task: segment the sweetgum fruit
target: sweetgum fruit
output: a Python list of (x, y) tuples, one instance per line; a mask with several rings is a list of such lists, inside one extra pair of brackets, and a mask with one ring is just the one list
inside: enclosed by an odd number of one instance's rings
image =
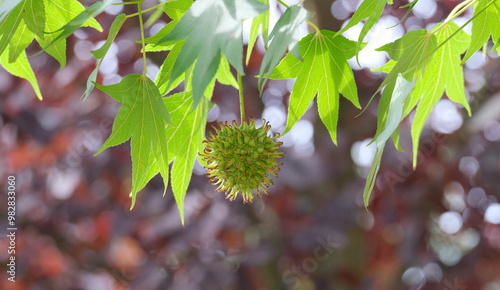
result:
[(234, 120), (231, 125), (220, 122), (220, 129), (215, 128), (215, 134), (211, 133), (209, 139), (204, 141), (205, 145), (204, 151), (200, 155), (205, 163), (206, 173), (210, 180), (214, 185), (218, 185), (217, 192), (225, 192), (226, 198), (233, 201), (241, 191), (244, 203), (252, 202), (254, 196), (251, 190), (255, 190), (257, 195), (262, 198), (260, 190), (267, 194), (267, 189), (274, 183), (269, 175), (277, 177), (281, 164), (277, 160), (283, 156), (283, 152), (277, 151), (283, 143), (274, 141), (280, 136), (269, 137), (268, 133), (271, 127), (267, 121), (260, 128), (256, 128), (254, 120), (250, 120), (250, 124), (243, 122), (239, 127)]

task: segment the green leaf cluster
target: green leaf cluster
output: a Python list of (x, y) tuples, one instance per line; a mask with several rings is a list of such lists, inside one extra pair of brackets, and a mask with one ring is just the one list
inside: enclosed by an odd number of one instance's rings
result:
[(268, 37), (266, 37), (266, 43), (272, 40), (272, 41), (267, 50), (262, 61), (259, 74), (259, 89), (262, 89), (265, 84), (262, 80), (264, 75), (269, 73), (274, 70), (274, 69), (288, 49), (290, 53), (298, 59), (302, 60), (298, 45), (299, 39), (299, 24), (305, 21), (313, 15), (300, 6), (291, 6), (285, 11), (278, 21)]
[[(254, 15), (264, 8), (262, 3), (255, 1), (236, 5), (231, 1), (216, 1), (206, 0), (195, 3), (191, 0), (180, 0), (163, 3), (157, 7), (172, 20), (155, 35), (144, 40), (144, 52), (168, 53), (154, 82), (144, 75), (135, 74), (124, 77), (120, 83), (108, 86), (103, 86), (95, 83), (98, 67), (125, 20), (129, 17), (123, 14), (117, 16), (110, 29), (108, 39), (101, 48), (92, 52), (96, 58), (101, 60), (88, 80), (87, 96), (94, 84), (122, 104), (114, 122), (112, 133), (96, 155), (109, 147), (118, 145), (130, 139), (132, 166), (132, 209), (134, 206), (137, 194), (151, 178), (160, 173), (163, 179), (166, 191), (171, 176), (170, 182), (179, 210), (182, 223), (184, 223), (183, 204), (196, 158), (205, 138), (205, 125), (208, 111), (212, 105), (210, 101), (216, 81), (238, 88), (238, 84), (231, 71), (229, 62), (234, 66), (237, 62), (243, 69), (241, 21), (248, 15)], [(184, 90), (180, 93), (168, 95), (183, 82)], [(217, 47), (207, 51), (205, 41), (212, 41)], [(213, 13), (221, 16), (218, 23), (213, 24)], [(206, 27), (210, 22), (212, 27)], [(169, 173), (170, 163), (172, 167)]]
[(492, 49), (492, 53), (500, 44), (500, 3), (496, 0), (483, 0), (475, 2), (474, 13), (472, 20), (471, 38), (469, 46), (463, 59), (462, 64), (470, 58), (477, 50), (486, 45), (491, 36), (495, 46)]
[(386, 142), (391, 135), (397, 149), (402, 150), (399, 145), (399, 122), (417, 107), (413, 122), (411, 132), (413, 146), (413, 166), (416, 167), (418, 154), (419, 139), (425, 123), (429, 116), (432, 109), (445, 92), (449, 99), (465, 107), (470, 114), (470, 108), (465, 96), (463, 72), (461, 66), (461, 56), (466, 50), (471, 38), (453, 22), (437, 24), (431, 32), (423, 30), (409, 32), (401, 38), (394, 42), (383, 46), (379, 50), (386, 51), (392, 59), (383, 67), (377, 70), (388, 73), (379, 90), (385, 85), (385, 89), (379, 103), (377, 132), (374, 139), (377, 145), (377, 154), (368, 177), (364, 192), (365, 206), (369, 204), (369, 199), (381, 160), (381, 155)]
[(43, 49), (60, 63), (61, 69), (66, 63), (66, 38), (79, 28), (86, 26), (102, 31), (101, 25), (93, 18), (114, 2), (110, 0), (99, 1), (86, 9), (76, 0), (18, 0), (14, 1), (3, 1), (0, 5), (0, 65), (11, 74), (25, 79), (30, 82), (38, 98), (42, 101), (42, 96), (37, 81), (26, 54), (26, 48), (35, 40)]
[[(132, 168), (132, 208), (135, 203), (137, 194), (151, 178), (160, 173), (166, 187), (170, 184), (183, 222), (183, 203), (197, 155), (205, 138), (206, 115), (212, 105), (211, 99), (216, 81), (242, 91), (242, 84), (234, 79), (233, 70), (240, 76), (244, 74), (244, 63), (248, 64), (260, 31), (266, 49), (258, 75), (258, 86), (262, 93), (268, 79), (295, 79), (291, 93), (286, 127), (282, 135), (287, 134), (304, 114), (317, 95), (318, 114), (336, 145), (340, 94), (360, 109), (355, 78), (348, 61), (364, 48), (364, 39), (383, 13), (387, 4), (393, 4), (391, 0), (364, 0), (344, 28), (337, 32), (319, 29), (308, 20), (312, 14), (299, 5), (289, 6), (278, 0), (286, 9), (274, 27), (270, 27), (269, 0), (193, 0), (159, 1), (158, 5), (142, 11), (141, 0), (123, 3), (138, 5), (138, 13), (117, 15), (108, 31), (108, 37), (103, 46), (91, 53), (99, 61), (87, 81), (86, 99), (95, 86), (122, 104), (113, 124), (112, 133), (97, 153), (130, 140)], [(388, 73), (372, 98), (381, 92), (377, 114), (377, 128), (373, 141), (378, 147), (364, 190), (364, 200), (367, 207), (373, 189), (386, 143), (391, 138), (396, 148), (402, 150), (399, 144), (399, 126), (401, 121), (415, 110), (415, 115), (411, 130), (414, 167), (417, 162), (420, 135), (432, 109), (443, 95), (471, 112), (465, 96), (462, 65), (482, 47), (485, 52), (491, 37), (493, 43), (492, 52), (500, 46), (500, 4), (498, 0), (465, 0), (442, 22), (429, 31), (423, 29), (409, 32), (399, 39), (377, 49), (387, 53), (391, 60), (384, 66), (373, 71)], [(77, 0), (12, 0), (0, 2), (0, 64), (12, 74), (24, 78), (31, 83), (37, 96), (43, 99), (34, 74), (29, 63), (26, 49), (34, 40), (63, 67), (66, 63), (66, 38), (80, 27), (87, 26), (103, 31), (94, 18), (114, 1), (102, 0), (85, 9)], [(126, 20), (139, 15), (143, 58), (146, 64), (146, 53), (158, 53), (165, 57), (155, 81), (146, 77), (146, 67), (144, 73), (127, 75), (117, 84), (105, 86), (96, 83), (99, 67)], [(145, 25), (152, 24), (165, 14), (171, 20), (158, 33), (148, 38), (144, 38), (142, 13), (154, 10)], [(474, 10), (471, 36), (467, 34), (452, 21), (473, 5)], [(250, 36), (245, 61), (243, 52), (242, 21), (251, 20)], [(351, 41), (340, 35), (365, 20), (357, 41)], [(315, 31), (300, 39), (298, 26), (307, 21)], [(409, 7), (404, 17), (420, 2), (416, 0), (400, 8)]]
[(131, 74), (123, 78), (120, 83), (107, 86), (96, 84), (99, 89), (105, 92), (118, 101), (122, 103), (114, 121), (111, 135), (97, 152), (96, 155), (109, 147), (121, 144), (131, 139), (132, 174), (132, 208), (134, 205), (137, 192), (142, 189), (153, 176), (160, 172), (166, 185), (168, 184), (168, 153), (166, 145), (165, 122), (172, 123), (168, 110), (164, 106), (159, 92), (155, 84), (147, 76), (136, 74)]
[(356, 54), (356, 44), (342, 36), (335, 36), (335, 33), (327, 30), (323, 30), (316, 33), (312, 33), (300, 40), (299, 45), (300, 54), (304, 57), (302, 61), (297, 58), (292, 51), (287, 54), (269, 77), (271, 79), (283, 79), (296, 78), (291, 94), (286, 128), (283, 134), (288, 133), (295, 124), (305, 113), (314, 97), (318, 96), (317, 100), (319, 116), (330, 133), (333, 143), (337, 143), (336, 134), (339, 106), (339, 97), (340, 93), (357, 107), (360, 108), (354, 76), (347, 60)]
[(163, 44), (168, 42), (185, 41), (174, 63), (167, 87), (171, 86), (173, 82), (190, 68), (196, 60), (192, 73), (193, 107), (198, 104), (205, 90), (216, 75), (222, 54), (226, 57), (229, 62), (240, 74), (244, 74), (243, 61), (242, 20), (257, 16), (267, 10), (267, 6), (256, 0), (242, 0), (238, 1), (228, 0), (206, 0), (195, 2), (169, 33), (160, 39), (156, 44)]

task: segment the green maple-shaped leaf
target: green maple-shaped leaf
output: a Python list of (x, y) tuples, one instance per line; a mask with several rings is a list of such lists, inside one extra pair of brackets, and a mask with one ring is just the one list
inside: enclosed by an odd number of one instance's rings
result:
[(0, 2), (0, 22), (2, 22), (8, 14), (18, 6), (22, 1), (23, 0), (11, 0), (9, 1), (4, 1)]
[(126, 19), (125, 13), (120, 13), (122, 14), (117, 15), (110, 28), (109, 32), (108, 37), (103, 45), (98, 49), (91, 51), (95, 58), (99, 60), (99, 61), (95, 68), (89, 76), (87, 83), (86, 90), (83, 96), (85, 101), (90, 94), (94, 88), (94, 84), (97, 78), (97, 74), (100, 67), (102, 63), (104, 58), (116, 37), (118, 33)]
[(25, 0), (23, 14), (23, 19), (29, 29), (39, 37), (44, 38), (44, 29), (46, 20), (45, 9), (44, 1), (36, 0)]
[[(85, 9), (77, 0), (44, 0), (44, 4), (46, 13), (46, 20), (44, 29), (45, 37), (36, 36), (37, 41), (43, 49), (57, 60), (63, 68), (66, 63), (66, 40), (63, 38), (58, 38), (58, 36), (65, 33), (65, 30), (60, 30), (63, 28), (81, 13), (85, 11)], [(102, 29), (95, 19), (89, 18), (82, 22), (84, 23), (79, 23), (80, 26), (90, 26), (102, 32)]]
[(121, 144), (131, 139), (132, 175), (132, 209), (135, 203), (136, 195), (159, 170), (166, 188), (168, 184), (169, 169), (168, 154), (166, 143), (165, 122), (172, 123), (169, 113), (163, 103), (159, 92), (156, 86), (148, 77), (137, 74), (133, 74), (125, 76), (120, 83), (107, 86), (96, 84), (97, 88), (107, 93), (116, 100), (122, 103), (113, 123), (112, 133), (95, 155), (109, 147)]
[(183, 81), (185, 77), (185, 73), (183, 73), (178, 77), (170, 84), (170, 78), (172, 74), (172, 70), (175, 62), (184, 44), (184, 40), (175, 44), (171, 49), (168, 55), (161, 66), (156, 78), (155, 82), (157, 85), (162, 95), (166, 95), (167, 94), (174, 89)]
[(352, 102), (356, 107), (360, 108), (354, 76), (347, 60), (355, 55), (356, 49), (356, 44), (340, 35), (335, 37), (335, 33), (327, 30), (307, 35), (299, 43), (299, 48), (303, 58), (303, 62), (296, 58), (290, 53), (286, 56), (269, 76), (270, 79), (297, 78), (291, 92), (287, 124), (284, 134), (286, 134), (303, 115), (314, 98), (318, 94), (318, 108), (320, 117), (330, 133), (332, 140), (336, 145), (336, 133), (339, 105), (339, 93)]
[(173, 160), (171, 175), (172, 190), (179, 210), (182, 223), (184, 224), (183, 202), (191, 177), (195, 161), (199, 151), (203, 149), (202, 141), (205, 139), (205, 129), (207, 114), (211, 104), (207, 98), (203, 98), (195, 110), (191, 110), (193, 101), (191, 92), (182, 92), (163, 99), (164, 104), (170, 113), (173, 121), (172, 126), (167, 126), (166, 133), (168, 140), (168, 144), (169, 160)]
[(404, 116), (404, 108), (410, 94), (417, 78), (421, 76), (428, 63), (432, 61), (437, 44), (436, 36), (424, 30), (410, 31), (401, 38), (378, 49), (380, 51), (386, 51), (393, 60), (377, 71), (383, 71), (389, 73), (377, 91), (378, 93), (383, 87), (384, 89), (379, 102), (377, 117), (377, 131), (373, 140), (377, 145), (377, 152), (367, 179), (364, 191), (364, 199), (365, 205), (367, 208), (376, 179), (386, 141), (391, 136), (397, 150), (403, 150), (399, 145), (399, 124)]
[(14, 62), (10, 62), (8, 58), (10, 48), (6, 48), (8, 49), (0, 56), (0, 63), (4, 69), (8, 71), (12, 75), (23, 78), (30, 82), (39, 100), (43, 99), (34, 73), (29, 62), (25, 51), (21, 51), (19, 55)]
[(298, 45), (299, 39), (299, 25), (303, 22), (310, 18), (312, 14), (302, 7), (294, 5), (288, 8), (287, 9), (280, 18), (271, 32), (268, 39), (271, 43), (265, 54), (260, 67), (258, 86), (261, 91), (266, 82), (266, 78), (264, 76), (273, 71), (276, 66), (280, 61), (287, 50), (288, 49), (290, 53), (298, 59), (302, 60)]
[[(99, 24), (95, 21), (94, 17), (101, 13), (109, 6), (115, 1), (113, 0), (102, 0), (104, 1), (99, 1), (93, 4), (82, 11), (78, 15), (72, 19), (56, 32), (60, 32), (52, 41), (49, 45), (50, 46), (56, 43), (61, 40), (65, 39), (72, 34), (78, 29), (83, 26), (92, 26), (92, 21), (98, 24), (95, 28), (102, 32), (102, 29)], [(37, 0), (31, 0), (34, 1), (39, 1)]]
[[(169, 34), (181, 18), (189, 9), (193, 2), (190, 0), (166, 2), (164, 10), (173, 20), (164, 27), (156, 34), (146, 39), (146, 51), (169, 51), (168, 55), (161, 66), (155, 82), (159, 89), (162, 95), (166, 95), (178, 86), (182, 81), (186, 79), (186, 91), (192, 91), (193, 87), (191, 82), (185, 78), (186, 74), (182, 72), (172, 83), (170, 81), (175, 63), (184, 45), (185, 40), (164, 42), (157, 45), (156, 43)], [(203, 94), (211, 97), (216, 78), (222, 84), (230, 85), (236, 88), (238, 87), (237, 83), (231, 72), (227, 58), (222, 54), (220, 63), (215, 76), (207, 86)], [(187, 72), (191, 76), (193, 67), (197, 65), (195, 60)]]
[(11, 41), (23, 19), (23, 14), (22, 12), (26, 3), (24, 1), (16, 6), (6, 15), (4, 20), (0, 24), (0, 54), (3, 54), (4, 50), (8, 47)]
[[(251, 56), (258, 34), (260, 27), (261, 29), (264, 43), (267, 43), (267, 41), (269, 30), (269, 9), (265, 11), (265, 12), (254, 18), (253, 18), (251, 27), (247, 49), (246, 60), (246, 64), (248, 65)], [(258, 0), (267, 6), (269, 6), (269, 0)]]
[(392, 134), (397, 130), (400, 123), (403, 117), (403, 105), (412, 90), (415, 83), (416, 79), (411, 82), (407, 81), (401, 74), (399, 74), (395, 83), (394, 87), (390, 101), (384, 126), (384, 128), (381, 132), (375, 139), (376, 145), (377, 143), (377, 148), (381, 149)]
[(380, 17), (384, 9), (386, 3), (392, 4), (392, 1), (390, 2), (386, 0), (364, 0), (361, 4), (356, 11), (346, 26), (337, 32), (336, 35), (340, 34), (344, 32), (353, 27), (363, 20), (368, 18), (363, 27), (359, 35), (358, 41), (356, 47), (356, 55), (361, 50), (363, 41), (366, 35), (374, 25)]
[(243, 74), (243, 52), (242, 29), (242, 20), (256, 16), (267, 10), (267, 6), (256, 0), (201, 0), (195, 2), (168, 35), (159, 40), (157, 44), (161, 44), (165, 42), (186, 40), (174, 64), (169, 82), (170, 85), (196, 61), (192, 76), (194, 107), (198, 104), (205, 90), (215, 76), (218, 69), (222, 53), (226, 56), (230, 64), (237, 69), (239, 73)]
[[(436, 38), (434, 34), (428, 32), (424, 29), (409, 32), (401, 38), (393, 42), (380, 47), (377, 51), (386, 51), (394, 62), (389, 64), (392, 68), (388, 75), (380, 86), (377, 92), (385, 87), (379, 102), (377, 118), (377, 132), (374, 139), (386, 128), (385, 124), (387, 117), (389, 108), (398, 76), (402, 75), (406, 80), (410, 82), (419, 77), (426, 66), (426, 64), (432, 60), (434, 51), (437, 46)], [(397, 150), (402, 150), (399, 145), (399, 136), (397, 128), (392, 136)]]
[(433, 56), (432, 54), (437, 45), (435, 34), (430, 33), (424, 29), (409, 32), (399, 39), (391, 43), (385, 45), (377, 49), (377, 51), (386, 51), (389, 55), (391, 59), (397, 61), (393, 68), (380, 86), (379, 89), (380, 89), (390, 83), (394, 83), (400, 73), (408, 80), (413, 80), (425, 67), (427, 63), (431, 60)]
[(495, 45), (493, 49), (496, 49), (500, 43), (500, 3), (496, 0), (481, 0), (474, 5), (474, 13), (472, 22), (471, 39), (469, 47), (462, 61), (462, 64), (466, 62), (476, 51), (486, 44), (491, 35)]
[(177, 24), (182, 17), (189, 9), (194, 2), (191, 0), (178, 0), (176, 1), (169, 1), (164, 4), (163, 10), (172, 20), (159, 31), (154, 35), (150, 37), (145, 39), (146, 47), (146, 51), (149, 52), (168, 51), (173, 49), (176, 44), (181, 43), (180, 48), (182, 48), (183, 41), (171, 41), (165, 42), (158, 44), (159, 41), (168, 35)]
[(181, 18), (190, 7), (194, 1), (188, 0), (183, 1), (173, 1), (165, 3), (164, 11), (172, 20), (153, 36), (145, 39), (146, 46), (145, 49), (148, 52), (170, 51), (162, 64), (156, 78), (155, 82), (159, 89), (162, 95), (165, 95), (177, 87), (185, 78), (185, 74), (183, 73), (170, 83), (170, 78), (172, 74), (172, 70), (178, 56), (184, 44), (185, 40), (177, 41), (170, 41), (159, 44), (158, 43), (161, 39), (168, 35), (177, 24)]
[(370, 196), (375, 184), (376, 178), (380, 165), (381, 159), (386, 142), (392, 134), (396, 131), (403, 116), (403, 104), (412, 90), (416, 80), (409, 82), (400, 74), (399, 74), (394, 85), (385, 123), (384, 128), (378, 136), (374, 140), (377, 146), (373, 162), (366, 181), (363, 197), (366, 209), (368, 207)]
[(191, 0), (179, 0), (175, 1), (167, 1), (164, 6), (163, 9), (166, 14), (172, 19), (177, 21), (180, 20), (185, 13), (191, 6), (194, 2)]
[(148, 19), (145, 24), (146, 28), (150, 26), (158, 20), (164, 12), (173, 20), (179, 20), (183, 14), (187, 11), (193, 2), (192, 0), (176, 0), (174, 1), (160, 0), (160, 5), (155, 6), (157, 7), (155, 11)]
[(25, 50), (34, 39), (35, 35), (27, 26), (24, 22), (22, 19), (9, 44), (9, 63), (15, 62), (18, 57), (21, 53), (25, 51)]
[(172, 20), (154, 35), (145, 39), (146, 46), (145, 48), (146, 52), (151, 52), (168, 51), (172, 49), (175, 45), (185, 41), (170, 41), (159, 44), (158, 43), (162, 38), (169, 34), (179, 21), (175, 20)]
[(27, 27), (23, 19), (23, 9), (25, 9), (26, 2), (23, 2), (16, 6), (12, 6), (12, 8), (0, 24), (0, 63), (3, 68), (13, 75), (28, 80), (31, 84), (39, 100), (42, 100), (42, 96), (34, 73), (29, 62), (24, 49), (32, 42), (34, 35)]
[[(174, 64), (184, 44), (184, 41), (180, 41), (175, 43), (161, 66), (155, 82), (159, 89), (162, 95), (166, 95), (174, 89), (184, 80), (186, 80), (186, 84), (185, 91), (192, 91), (193, 87), (191, 82), (185, 77), (187, 72), (188, 78), (192, 71), (190, 68), (186, 73), (182, 74), (170, 84), (169, 80), (172, 74)], [(204, 96), (211, 96), (216, 80), (223, 84), (232, 86), (238, 88), (237, 82), (230, 70), (229, 62), (223, 54), (220, 59), (220, 63), (215, 76), (207, 86), (204, 92)], [(192, 67), (197, 63), (195, 63)]]
[[(418, 152), (419, 138), (425, 123), (432, 109), (445, 92), (449, 99), (464, 106), (470, 115), (470, 108), (465, 95), (464, 86), (464, 79), (461, 65), (460, 64), (460, 56), (467, 49), (470, 39), (469, 35), (459, 29), (455, 23), (451, 22), (446, 25), (439, 28), (435, 35), (439, 44), (444, 43), (435, 53), (431, 61), (427, 64), (426, 69), (421, 80), (419, 80), (412, 93), (405, 104), (405, 112), (403, 117), (409, 114), (419, 101), (411, 130), (413, 143), (413, 166), (416, 166)], [(457, 32), (451, 39), (447, 40), (454, 32)]]
[(220, 83), (225, 85), (229, 85), (237, 89), (238, 89), (238, 84), (234, 76), (231, 71), (229, 63), (227, 59), (224, 55), (222, 55), (221, 60), (221, 62), (217, 71), (215, 79)]

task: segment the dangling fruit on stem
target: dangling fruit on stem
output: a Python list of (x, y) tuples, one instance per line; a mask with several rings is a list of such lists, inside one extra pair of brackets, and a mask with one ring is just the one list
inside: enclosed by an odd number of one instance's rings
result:
[(284, 143), (273, 141), (280, 136), (271, 137), (267, 135), (271, 127), (267, 121), (260, 128), (256, 128), (254, 120), (250, 120), (250, 124), (243, 122), (239, 127), (234, 120), (231, 125), (220, 123), (220, 130), (215, 129), (217, 134), (212, 133), (208, 141), (204, 141), (205, 145), (204, 153), (199, 153), (206, 165), (204, 166), (207, 170), (206, 174), (214, 185), (218, 185), (217, 192), (225, 191), (226, 197), (232, 201), (235, 199), (239, 192), (241, 192), (244, 203), (253, 202), (253, 197), (252, 190), (256, 190), (256, 193), (262, 198), (259, 189), (263, 190), (267, 195), (267, 188), (273, 184), (271, 177), (268, 176), (268, 172), (276, 177), (281, 164), (277, 162), (277, 159), (282, 157), (283, 153), (278, 151), (279, 147)]

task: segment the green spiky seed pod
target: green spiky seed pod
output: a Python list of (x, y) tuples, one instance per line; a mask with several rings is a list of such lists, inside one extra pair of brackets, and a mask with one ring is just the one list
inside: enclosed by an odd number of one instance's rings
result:
[(277, 159), (282, 157), (283, 153), (278, 151), (279, 147), (284, 143), (273, 141), (279, 136), (271, 137), (267, 135), (271, 127), (264, 119), (264, 123), (261, 128), (256, 128), (254, 120), (250, 120), (250, 124), (243, 122), (239, 127), (234, 120), (231, 125), (220, 123), (220, 130), (216, 129), (216, 134), (211, 133), (210, 139), (204, 141), (205, 145), (204, 153), (199, 153), (206, 165), (204, 166), (207, 170), (206, 174), (214, 185), (218, 185), (217, 192), (225, 191), (226, 198), (232, 201), (236, 198), (239, 192), (241, 192), (244, 203), (253, 202), (253, 197), (252, 190), (256, 190), (256, 193), (262, 198), (259, 188), (267, 194), (267, 188), (274, 183), (268, 173), (277, 177), (277, 173), (281, 164), (277, 162)]

